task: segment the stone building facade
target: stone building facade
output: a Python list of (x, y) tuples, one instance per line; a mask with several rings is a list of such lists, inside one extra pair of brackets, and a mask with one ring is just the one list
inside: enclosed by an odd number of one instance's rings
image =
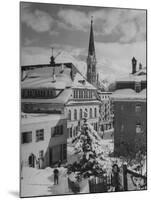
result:
[(146, 68), (139, 64), (139, 68), (137, 70), (137, 61), (134, 57), (132, 60), (132, 73), (127, 76), (116, 82), (116, 89), (112, 95), (112, 99), (114, 106), (114, 150), (116, 154), (121, 155), (135, 155), (135, 153), (139, 151), (146, 152), (147, 146), (147, 93), (146, 88), (147, 90), (147, 82), (146, 77), (147, 75)]

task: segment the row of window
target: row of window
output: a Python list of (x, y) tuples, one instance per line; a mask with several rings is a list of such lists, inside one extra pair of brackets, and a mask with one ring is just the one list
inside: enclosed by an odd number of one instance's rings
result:
[[(139, 104), (138, 103), (135, 107), (135, 111), (136, 113), (140, 113), (142, 110), (142, 106)], [(124, 109), (124, 105), (121, 105), (121, 111), (125, 110)], [(127, 108), (126, 107), (126, 109), (127, 109)]]
[[(22, 144), (29, 143), (33, 142), (32, 141), (32, 131), (28, 131), (26, 132), (22, 132)], [(51, 131), (52, 133), (52, 137), (59, 136), (59, 135), (63, 135), (63, 125), (57, 125), (59, 126), (52, 127)], [(43, 141), (44, 139), (44, 129), (38, 129), (40, 130), (36, 130), (36, 142)]]
[[(22, 132), (22, 144), (27, 143), (31, 143), (32, 141), (32, 131), (28, 131), (26, 132)], [(44, 129), (38, 129), (40, 130), (36, 130), (36, 142), (43, 141), (44, 139)]]
[(52, 98), (56, 96), (56, 93), (54, 89), (51, 89), (43, 88), (41, 89), (22, 89), (21, 94), (22, 98), (36, 98), (40, 97), (38, 98), (47, 97)]
[[(79, 112), (79, 118), (78, 115), (77, 109), (74, 109), (73, 114), (73, 119), (72, 118), (72, 113), (70, 109), (68, 112), (68, 120), (72, 120), (76, 120), (81, 119), (85, 117), (86, 119), (88, 116), (88, 109), (87, 108), (84, 110), (80, 109)], [(92, 117), (96, 118), (97, 116), (97, 108), (94, 108), (94, 112), (92, 108), (90, 108), (89, 111), (89, 118), (94, 118)]]
[(83, 98), (81, 99), (85, 98), (89, 98), (92, 99), (93, 95), (93, 91), (91, 90), (80, 90), (82, 89), (78, 90), (76, 90), (78, 89), (74, 90), (74, 98), (81, 98), (79, 99)]
[(62, 110), (58, 108), (57, 109), (53, 108), (50, 107), (49, 104), (47, 104), (41, 105), (43, 104), (39, 104), (33, 103), (35, 104), (26, 103), (28, 104), (22, 104), (22, 111), (26, 113), (44, 113), (57, 114), (61, 114), (62, 112)]

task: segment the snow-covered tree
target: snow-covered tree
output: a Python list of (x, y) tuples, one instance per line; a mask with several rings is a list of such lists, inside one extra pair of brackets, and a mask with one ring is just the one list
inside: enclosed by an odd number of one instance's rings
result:
[(83, 125), (81, 129), (78, 133), (77, 136), (72, 142), (74, 145), (75, 154), (78, 154), (79, 156), (79, 161), (74, 163), (71, 166), (70, 164), (69, 171), (72, 172), (77, 172), (79, 176), (85, 177), (96, 176), (100, 176), (104, 174), (103, 165), (103, 161), (102, 163), (100, 162), (104, 160), (103, 155), (103, 150), (102, 152), (100, 141), (101, 143), (101, 138), (99, 137), (97, 133), (89, 123), (85, 120)]

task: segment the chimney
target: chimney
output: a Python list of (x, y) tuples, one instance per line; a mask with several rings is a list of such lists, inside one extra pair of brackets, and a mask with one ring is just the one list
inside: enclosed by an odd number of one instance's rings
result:
[(140, 62), (139, 64), (139, 70), (143, 69), (142, 68), (142, 64)]
[(132, 59), (132, 74), (135, 74), (136, 73), (136, 69), (137, 61), (134, 56)]

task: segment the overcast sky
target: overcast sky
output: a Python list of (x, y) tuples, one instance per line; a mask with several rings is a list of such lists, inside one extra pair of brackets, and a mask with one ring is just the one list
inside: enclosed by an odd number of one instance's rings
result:
[(42, 63), (44, 64), (49, 63), (49, 58), (51, 54), (51, 47), (55, 47), (55, 54), (60, 51), (65, 52), (65, 55), (70, 57), (74, 56), (74, 58), (85, 63), (88, 51), (88, 47), (91, 15), (93, 17), (95, 44), (97, 62), (97, 70), (101, 73), (101, 77), (106, 77), (111, 78), (127, 74), (131, 72), (131, 59), (134, 55), (139, 62), (146, 66), (146, 11), (142, 10), (117, 9), (113, 8), (90, 7), (78, 6), (58, 5), (34, 3), (21, 3), (21, 65), (38, 64)]

